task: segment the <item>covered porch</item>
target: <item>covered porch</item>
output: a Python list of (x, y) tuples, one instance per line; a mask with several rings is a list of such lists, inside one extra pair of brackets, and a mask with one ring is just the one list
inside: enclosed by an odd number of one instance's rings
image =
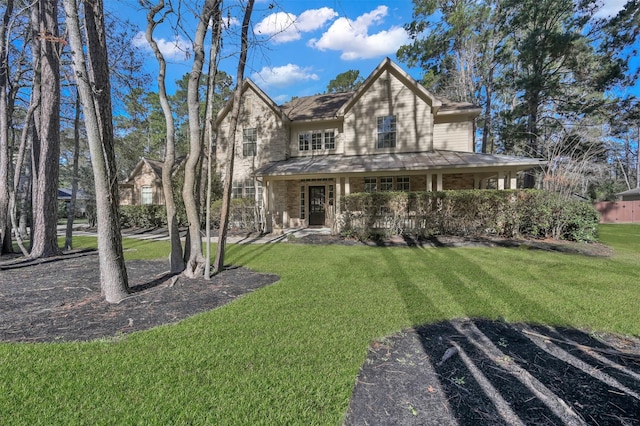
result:
[(445, 151), (435, 151), (423, 153), (404, 153), (355, 156), (334, 155), (311, 157), (296, 157), (288, 160), (270, 163), (256, 171), (256, 177), (262, 181), (263, 195), (262, 201), (266, 232), (281, 232), (290, 228), (324, 227), (336, 228), (336, 213), (341, 212), (341, 201), (344, 196), (359, 192), (394, 191), (436, 191), (460, 189), (516, 189), (518, 185), (518, 172), (540, 167), (544, 164), (541, 160), (498, 155)]

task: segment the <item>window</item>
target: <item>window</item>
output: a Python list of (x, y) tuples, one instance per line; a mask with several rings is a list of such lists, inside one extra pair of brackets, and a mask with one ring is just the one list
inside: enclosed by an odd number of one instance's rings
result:
[(400, 177), (396, 177), (396, 190), (399, 191), (410, 191), (410, 180), (408, 176), (404, 176)]
[(308, 151), (309, 149), (310, 144), (309, 142), (310, 138), (310, 134), (308, 133), (300, 133), (299, 136), (299, 151)]
[(255, 200), (255, 184), (253, 179), (247, 179), (244, 184), (244, 198), (252, 199)]
[(332, 206), (334, 205), (335, 195), (334, 189), (334, 185), (329, 185), (329, 205)]
[(393, 189), (393, 177), (381, 177), (380, 180), (380, 190), (383, 191), (392, 191)]
[(316, 130), (312, 131), (298, 133), (299, 151), (307, 151), (312, 150), (316, 151), (325, 149), (326, 150), (335, 149), (335, 131), (323, 131)]
[(322, 149), (322, 145), (323, 133), (321, 132), (313, 132), (311, 135), (312, 150), (320, 150)]
[(377, 117), (377, 123), (378, 133), (377, 148), (392, 148), (396, 146), (396, 115), (391, 115), (393, 116)]
[(152, 187), (150, 186), (143, 186), (141, 189), (141, 203), (142, 205), (146, 205), (153, 204), (153, 194)]
[(243, 156), (248, 157), (255, 156), (257, 148), (257, 128), (251, 128), (249, 129), (243, 129)]
[(327, 150), (335, 149), (335, 132), (333, 131), (326, 131), (324, 134), (324, 148)]
[(242, 198), (242, 191), (243, 187), (242, 182), (238, 182), (234, 181), (232, 184), (232, 195), (231, 193), (232, 198)]
[(374, 176), (373, 178), (365, 178), (364, 181), (364, 191), (367, 192), (376, 192), (377, 190), (377, 180)]
[(306, 208), (305, 201), (305, 186), (301, 184), (300, 189), (300, 217), (301, 219), (305, 219), (305, 206)]

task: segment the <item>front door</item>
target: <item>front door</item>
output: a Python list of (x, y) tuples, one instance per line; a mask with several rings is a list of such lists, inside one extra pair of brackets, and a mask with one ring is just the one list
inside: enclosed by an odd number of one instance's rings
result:
[(325, 222), (325, 186), (309, 186), (309, 226), (324, 226)]

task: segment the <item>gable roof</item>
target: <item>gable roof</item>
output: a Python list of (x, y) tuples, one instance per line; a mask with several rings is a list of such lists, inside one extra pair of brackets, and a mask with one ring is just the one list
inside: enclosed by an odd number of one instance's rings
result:
[[(250, 89), (254, 91), (262, 101), (272, 109), (277, 115), (281, 116), (286, 119), (288, 118), (274, 101), (261, 89), (250, 79), (246, 78), (243, 82), (242, 90), (242, 94), (243, 94)], [(231, 110), (233, 106), (233, 97), (226, 103), (226, 104), (218, 113), (216, 117), (215, 122), (216, 126), (218, 126)]]
[[(349, 110), (384, 72), (389, 72), (397, 78), (406, 86), (412, 90), (434, 109), (434, 114), (438, 114), (439, 110), (443, 114), (479, 114), (482, 110), (472, 103), (462, 102), (455, 102), (442, 98), (437, 97), (430, 92), (389, 58), (387, 57), (376, 68), (356, 91), (316, 95), (297, 98), (279, 106), (249, 78), (244, 80), (242, 90), (243, 94), (251, 88), (276, 114), (289, 121), (319, 121), (343, 117)], [(219, 113), (215, 119), (218, 126), (230, 111), (233, 105), (232, 98)]]
[(342, 92), (344, 93), (325, 94), (303, 97), (294, 99), (280, 107), (283, 111), (292, 121), (305, 120), (319, 120), (336, 118), (338, 112), (343, 105), (353, 96), (354, 92)]
[(424, 86), (419, 83), (390, 59), (387, 56), (366, 79), (350, 99), (342, 107), (338, 112), (338, 115), (344, 115), (360, 98), (370, 87), (385, 71), (389, 72), (418, 95), (434, 109), (434, 114), (442, 106), (442, 102), (427, 90)]
[[(162, 180), (162, 172), (164, 161), (154, 160), (142, 157), (125, 180), (121, 183), (129, 183), (135, 176), (139, 174), (143, 166), (147, 164), (154, 174), (157, 179)], [(181, 164), (184, 161), (185, 157), (183, 156), (176, 159), (174, 163), (174, 173)]]

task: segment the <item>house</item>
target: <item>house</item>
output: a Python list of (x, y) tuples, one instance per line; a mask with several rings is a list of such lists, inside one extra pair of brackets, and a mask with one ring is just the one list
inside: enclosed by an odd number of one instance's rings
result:
[[(76, 194), (75, 203), (75, 214), (77, 217), (81, 217), (85, 216), (87, 209), (87, 203), (89, 198), (82, 189), (78, 189)], [(64, 202), (67, 210), (68, 210), (72, 197), (72, 188), (58, 188), (58, 195), (57, 200), (60, 202)]]
[[(474, 120), (482, 110), (474, 105), (449, 101), (435, 97), (387, 57), (371, 74), (356, 92), (329, 94), (297, 98), (279, 107), (249, 78), (243, 84), (241, 111), (233, 142), (236, 146), (231, 196), (254, 198), (261, 212), (264, 230), (268, 232), (312, 226), (336, 227), (342, 197), (354, 192), (395, 190), (406, 191), (427, 191), (494, 187), (498, 189), (516, 188), (518, 172), (542, 166), (543, 162), (537, 159), (474, 153)], [(224, 170), (228, 145), (231, 102), (217, 116), (217, 161), (219, 170)]]
[(640, 187), (632, 189), (622, 192), (616, 194), (620, 199), (622, 201), (636, 201), (640, 200)]
[(155, 205), (164, 204), (164, 197), (162, 185), (162, 172), (163, 162), (146, 158), (142, 158), (136, 165), (124, 182), (119, 183), (119, 191), (120, 205)]

